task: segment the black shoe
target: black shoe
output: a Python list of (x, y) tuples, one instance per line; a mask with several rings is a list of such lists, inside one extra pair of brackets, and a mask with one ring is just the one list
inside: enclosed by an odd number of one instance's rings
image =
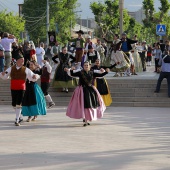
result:
[(154, 93), (159, 93), (159, 91), (155, 90)]
[(85, 119), (83, 119), (83, 122), (85, 122)]
[(82, 125), (84, 126), (84, 127), (88, 125), (86, 123)]
[(15, 126), (20, 126), (20, 123), (16, 121), (15, 124)]
[(87, 125), (90, 125), (90, 123), (87, 123)]
[(68, 93), (68, 90), (64, 91), (67, 93)]
[(19, 118), (19, 123), (20, 123), (24, 120), (22, 118)]

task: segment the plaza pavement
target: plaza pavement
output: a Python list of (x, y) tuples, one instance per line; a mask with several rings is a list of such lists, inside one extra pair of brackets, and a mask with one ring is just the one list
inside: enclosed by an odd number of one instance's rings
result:
[[(47, 116), (39, 116), (35, 122), (26, 122), (24, 121), (20, 127), (14, 126), (14, 120), (15, 116), (12, 107), (8, 106), (0, 106), (0, 170), (170, 170), (170, 112), (169, 108), (157, 108), (121, 107), (108, 107), (106, 110), (103, 118), (97, 121), (92, 122), (90, 126), (84, 127), (82, 125), (82, 120), (71, 119), (65, 116), (66, 108), (64, 107), (56, 106), (48, 111)], [(25, 116), (23, 120), (27, 120)]]
[[(39, 116), (35, 122), (29, 122), (24, 121), (20, 127), (14, 126), (14, 121), (15, 115), (11, 106), (0, 106), (0, 170), (170, 170), (170, 108), (134, 107), (108, 107), (105, 112), (103, 118), (97, 121), (92, 122), (90, 126), (84, 128), (81, 120), (70, 119), (65, 115), (66, 107), (55, 106), (54, 108), (49, 109), (46, 116)], [(149, 67), (146, 72), (139, 73), (139, 76), (125, 77), (122, 78), (143, 79), (157, 79), (159, 75), (154, 73), (153, 72), (153, 67)], [(108, 78), (113, 78), (114, 73), (109, 73)], [(27, 120), (25, 116), (23, 120)]]

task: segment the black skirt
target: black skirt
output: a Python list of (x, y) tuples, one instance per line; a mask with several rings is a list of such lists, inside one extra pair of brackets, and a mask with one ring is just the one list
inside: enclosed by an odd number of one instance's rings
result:
[(104, 78), (99, 79), (99, 78), (96, 79), (97, 87), (97, 88), (100, 94), (103, 95), (107, 95), (108, 94), (108, 90), (106, 82)]
[(85, 86), (83, 87), (84, 97), (84, 108), (96, 108), (100, 106), (97, 95), (96, 91), (94, 90), (92, 86)]
[(37, 101), (36, 103), (36, 97), (34, 87), (35, 82), (32, 82), (26, 81), (26, 89), (22, 103), (22, 106), (27, 106), (36, 105)]

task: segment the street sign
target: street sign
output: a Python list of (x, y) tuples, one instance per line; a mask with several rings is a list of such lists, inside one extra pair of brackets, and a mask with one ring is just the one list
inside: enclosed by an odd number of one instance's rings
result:
[(164, 25), (158, 24), (160, 25), (156, 25), (156, 34), (160, 36), (166, 35), (166, 25)]

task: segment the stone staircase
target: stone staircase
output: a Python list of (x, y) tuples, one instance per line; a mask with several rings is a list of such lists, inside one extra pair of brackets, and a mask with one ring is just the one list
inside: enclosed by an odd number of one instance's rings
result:
[[(163, 81), (162, 84), (160, 93), (154, 93), (155, 88), (157, 81), (157, 77), (152, 78), (152, 79), (136, 77), (132, 76), (134, 77), (120, 77), (118, 78), (106, 77), (110, 90), (113, 101), (114, 102), (110, 105), (116, 107), (170, 107), (170, 98), (168, 98), (167, 91), (167, 87), (166, 80)], [(56, 89), (52, 87), (50, 87), (49, 92), (57, 106), (67, 106), (71, 97), (72, 93), (74, 89), (69, 89), (69, 93), (61, 92), (61, 89)], [(11, 105), (10, 83), (10, 80), (1, 80), (0, 78), (0, 105)]]

